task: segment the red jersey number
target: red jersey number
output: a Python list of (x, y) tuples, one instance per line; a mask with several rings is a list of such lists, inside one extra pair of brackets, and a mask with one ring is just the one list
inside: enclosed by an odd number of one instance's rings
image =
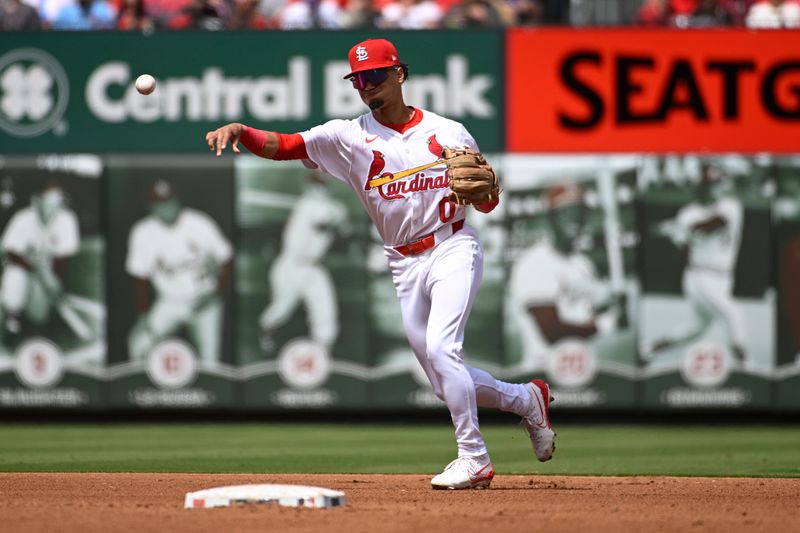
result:
[(449, 199), (450, 198), (445, 197), (440, 201), (439, 206), (439, 217), (442, 222), (447, 222), (451, 220), (455, 215), (456, 211), (456, 204)]

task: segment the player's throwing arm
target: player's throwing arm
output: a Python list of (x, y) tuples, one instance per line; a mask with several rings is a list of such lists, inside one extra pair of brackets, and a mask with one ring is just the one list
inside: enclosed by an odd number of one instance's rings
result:
[(240, 153), (239, 142), (243, 142), (256, 155), (267, 158), (272, 158), (279, 150), (279, 136), (273, 132), (258, 130), (248, 127), (240, 123), (230, 123), (206, 134), (206, 141), (209, 149), (219, 157), (229, 144), (234, 153)]

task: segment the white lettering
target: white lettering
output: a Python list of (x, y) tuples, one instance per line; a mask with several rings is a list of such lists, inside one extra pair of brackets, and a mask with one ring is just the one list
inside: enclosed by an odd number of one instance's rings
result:
[(444, 114), (450, 112), (447, 103), (448, 98), (446, 81), (441, 75), (435, 74), (434, 75), (418, 76), (409, 79), (406, 89), (409, 98), (409, 102), (420, 107), (430, 109), (437, 113)]
[[(225, 77), (223, 71), (218, 68), (208, 68), (198, 77), (167, 78), (159, 80), (157, 92), (150, 97), (143, 97), (133, 90), (129, 65), (122, 62), (111, 62), (100, 65), (89, 77), (85, 93), (88, 106), (92, 113), (103, 121), (116, 123), (132, 120), (138, 122), (153, 122), (159, 120), (173, 122), (182, 121), (239, 120), (246, 112), (260, 120), (302, 120), (308, 118), (310, 110), (310, 63), (305, 57), (293, 57), (288, 64), (288, 76), (236, 77)], [(122, 89), (122, 96), (111, 97), (119, 93), (118, 87)]]
[(48, 406), (73, 407), (82, 406), (88, 404), (90, 399), (86, 392), (72, 388), (62, 388), (43, 390), (35, 390), (16, 388), (2, 388), (0, 391), (0, 405), (9, 406), (43, 407)]
[(677, 406), (681, 407), (692, 406), (732, 406), (737, 407), (752, 403), (752, 391), (738, 388), (729, 388), (714, 390), (703, 390), (679, 388), (673, 388), (661, 392), (661, 402), (671, 406)]
[(485, 97), (485, 93), (492, 85), (492, 81), (489, 75), (477, 75), (470, 77), (468, 73), (468, 62), (466, 57), (461, 55), (453, 55), (448, 57), (446, 65), (448, 92), (449, 96), (447, 114), (458, 117), (472, 115), (477, 117), (488, 118), (492, 116), (492, 107)]
[(111, 100), (107, 92), (109, 87), (113, 85), (127, 85), (130, 81), (130, 70), (127, 64), (120, 62), (111, 62), (102, 65), (92, 73), (86, 85), (85, 96), (89, 109), (98, 117), (107, 122), (117, 123), (125, 121), (128, 114), (123, 101)]
[(320, 407), (332, 405), (338, 401), (338, 395), (336, 392), (325, 389), (321, 389), (309, 391), (299, 391), (287, 389), (283, 389), (271, 393), (270, 398), (273, 402), (283, 407), (289, 408), (306, 407)]
[(589, 407), (603, 404), (606, 400), (606, 392), (592, 389), (573, 390), (575, 389), (559, 389), (553, 391), (553, 395), (558, 394), (559, 402), (564, 401), (562, 405), (572, 407)]
[[(219, 67), (206, 68), (199, 77), (161, 78), (156, 94), (145, 98), (132, 90), (130, 66), (123, 62), (115, 61), (102, 64), (90, 76), (87, 82), (85, 95), (90, 112), (105, 122), (118, 123), (130, 120), (138, 122), (240, 120), (246, 113), (261, 121), (307, 119), (310, 115), (311, 86), (310, 61), (304, 57), (293, 57), (287, 62), (287, 76), (227, 77)], [(409, 103), (428, 108), (437, 113), (456, 118), (469, 116), (489, 118), (497, 113), (486, 94), (495, 84), (488, 74), (470, 74), (468, 58), (459, 54), (447, 56), (445, 73), (411, 77), (404, 87)], [(350, 69), (347, 61), (330, 61), (324, 65), (324, 115), (328, 118), (351, 118), (368, 111), (357, 93), (343, 77)]]
[(144, 407), (169, 406), (176, 407), (198, 407), (207, 406), (213, 404), (216, 399), (214, 392), (201, 389), (191, 388), (167, 391), (154, 389), (144, 389), (140, 388), (130, 391), (128, 394), (129, 401), (136, 405)]
[(289, 93), (291, 97), (292, 107), (292, 112), (290, 117), (294, 119), (303, 119), (308, 117), (310, 113), (310, 86), (311, 82), (309, 61), (301, 57), (295, 57), (290, 60), (289, 65), (289, 79), (290, 89)]
[(245, 78), (239, 79), (229, 79), (225, 81), (223, 91), (224, 105), (223, 114), (226, 119), (231, 120), (242, 115), (242, 101), (247, 95), (251, 83), (249, 79)]
[(160, 95), (156, 95), (145, 97), (139, 94), (132, 85), (125, 92), (124, 102), (128, 111), (128, 115), (135, 121), (149, 123), (157, 121), (161, 117), (163, 104)]
[(337, 118), (345, 118), (358, 116), (367, 110), (360, 97), (358, 91), (353, 88), (351, 82), (342, 78), (350, 71), (349, 62), (338, 61), (326, 63), (324, 73), (324, 112), (326, 117)]
[(178, 121), (184, 118), (193, 121), (201, 120), (203, 115), (202, 110), (202, 84), (195, 78), (187, 78), (172, 79), (164, 83), (165, 107), (164, 118), (169, 121)]
[(252, 115), (261, 120), (267, 120), (280, 118), (284, 119), (288, 117), (289, 113), (290, 97), (288, 84), (284, 81), (273, 79), (261, 79), (255, 83), (255, 85), (248, 98), (248, 109)]
[(221, 116), (221, 111), (223, 96), (224, 77), (221, 70), (217, 68), (209, 68), (204, 71), (202, 82), (204, 90), (204, 100), (203, 104), (204, 110), (203, 118), (206, 120), (214, 120)]

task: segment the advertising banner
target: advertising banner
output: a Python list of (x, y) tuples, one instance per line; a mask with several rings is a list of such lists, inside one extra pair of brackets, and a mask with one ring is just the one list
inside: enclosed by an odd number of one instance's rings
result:
[(765, 158), (752, 159), (736, 154), (699, 157), (691, 154), (686, 156), (644, 157), (639, 168), (639, 224), (642, 240), (640, 246), (643, 292), (639, 313), (641, 317), (640, 344), (642, 363), (642, 405), (648, 407), (699, 408), (768, 408), (771, 402), (771, 380), (775, 365), (775, 294), (771, 281), (772, 250), (770, 200), (775, 188), (774, 179), (764, 168)]
[(367, 384), (370, 377), (370, 356), (367, 345), (369, 326), (366, 275), (367, 218), (357, 198), (347, 186), (328, 175), (304, 168), (299, 162), (274, 162), (252, 157), (236, 157), (238, 247), (236, 296), (237, 308), (236, 336), (244, 407), (252, 408), (363, 408), (368, 405)]
[[(104, 153), (193, 152), (205, 151), (204, 134), (227, 122), (244, 122), (261, 128), (290, 133), (303, 130), (335, 118), (352, 118), (369, 111), (349, 82), (342, 77), (349, 72), (348, 49), (371, 34), (362, 32), (302, 32), (156, 33), (148, 36), (132, 32), (104, 33), (80, 32), (0, 33), (0, 144), (5, 154), (39, 152), (44, 144), (51, 151), (87, 151)], [(464, 123), (485, 151), (501, 149), (503, 107), (502, 32), (472, 31), (468, 40), (456, 32), (383, 32), (375, 36), (393, 40), (403, 61), (409, 65), (410, 76), (403, 89), (408, 104), (426, 108)], [(157, 78), (156, 92), (146, 97), (134, 89), (134, 79), (146, 72)]]
[(110, 351), (108, 371), (110, 403), (116, 407), (145, 408), (204, 408), (233, 406), (235, 399), (235, 355), (233, 347), (233, 320), (234, 222), (233, 218), (234, 190), (232, 166), (209, 155), (205, 157), (109, 157), (107, 204), (109, 212), (109, 327)]
[[(444, 409), (409, 346), (384, 248), (356, 195), (339, 181), (294, 162), (269, 161), (247, 154), (213, 157), (203, 139), (208, 131), (233, 121), (279, 132), (299, 132), (334, 119), (357, 117), (368, 110), (347, 79), (349, 47), (368, 37), (391, 39), (411, 72), (403, 88), (406, 102), (464, 123), (500, 176), (503, 200), (490, 215), (468, 208), (467, 223), (478, 231), (484, 251), (483, 279), (464, 335), (465, 361), (509, 383), (544, 377), (553, 385), (557, 409), (800, 409), (800, 49), (795, 31), (519, 28), (506, 30), (353, 32), (106, 33), (88, 32), (0, 33), (0, 408), (228, 408), (273, 411), (287, 409)], [(158, 80), (154, 94), (140, 95), (132, 84), (144, 72)]]
[(105, 309), (105, 235), (101, 212), (101, 183), (104, 167), (101, 159), (94, 155), (46, 156), (0, 159), (0, 249), (2, 253), (2, 275), (0, 279), (0, 408), (96, 408), (104, 406), (103, 387), (106, 352)]
[(537, 30), (519, 28), (507, 31), (506, 149), (513, 152), (702, 152), (783, 153), (800, 151), (800, 55), (796, 32), (789, 31), (628, 29), (565, 30), (559, 29)]

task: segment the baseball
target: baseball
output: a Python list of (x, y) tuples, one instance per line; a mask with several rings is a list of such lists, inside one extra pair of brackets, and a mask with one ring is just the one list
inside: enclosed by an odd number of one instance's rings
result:
[(148, 95), (152, 93), (155, 89), (156, 83), (154, 77), (148, 74), (142, 74), (137, 78), (135, 82), (135, 86), (139, 93), (144, 95)]

